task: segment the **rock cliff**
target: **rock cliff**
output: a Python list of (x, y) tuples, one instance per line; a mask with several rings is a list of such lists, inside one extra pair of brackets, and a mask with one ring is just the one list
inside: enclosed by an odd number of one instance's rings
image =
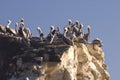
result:
[(42, 42), (34, 42), (34, 38), (31, 39), (31, 47), (27, 47), (23, 44), (23, 40), (21, 38), (17, 37), (6, 36), (0, 35), (0, 79), (3, 80), (109, 80), (110, 75), (109, 74), (107, 71), (107, 67), (105, 63), (104, 62), (104, 53), (101, 48), (98, 44), (88, 43), (83, 43), (75, 42), (74, 45), (67, 45), (63, 42), (61, 40), (57, 40), (51, 44), (46, 43)]

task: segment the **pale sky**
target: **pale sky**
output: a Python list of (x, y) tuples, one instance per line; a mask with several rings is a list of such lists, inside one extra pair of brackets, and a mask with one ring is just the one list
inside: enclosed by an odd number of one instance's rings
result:
[(68, 19), (70, 19), (74, 22), (76, 21), (74, 20), (79, 20), (79, 22), (84, 24), (83, 30), (86, 32), (86, 26), (89, 25), (91, 26), (91, 36), (89, 41), (91, 42), (94, 38), (98, 37), (99, 38), (103, 41), (104, 45), (103, 47), (102, 47), (105, 53), (105, 62), (108, 66), (108, 70), (111, 76), (111, 79), (109, 80), (118, 80), (119, 78), (120, 66), (120, 62), (119, 58), (120, 54), (119, 52), (120, 48), (120, 38), (119, 36), (120, 32), (119, 28), (120, 30), (120, 0), (0, 0), (0, 24), (6, 25), (6, 22), (9, 18), (12, 22), (11, 27), (13, 28), (15, 27), (15, 23), (20, 21), (20, 18), (24, 18), (26, 27), (28, 27), (30, 28), (33, 35), (38, 36), (38, 34), (36, 30), (37, 26), (40, 26), (45, 33), (48, 34), (50, 25), (54, 25), (55, 27), (60, 26), (61, 28), (61, 33), (63, 30), (63, 26), (64, 28), (67, 24)]

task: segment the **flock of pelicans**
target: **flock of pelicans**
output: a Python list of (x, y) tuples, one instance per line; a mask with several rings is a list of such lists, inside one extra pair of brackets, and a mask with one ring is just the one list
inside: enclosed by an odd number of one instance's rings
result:
[[(72, 20), (68, 19), (68, 23), (66, 27), (64, 27), (64, 31), (62, 34), (60, 31), (60, 27), (57, 27), (57, 29), (53, 28), (55, 27), (51, 25), (50, 27), (50, 31), (48, 35), (46, 36), (42, 31), (40, 27), (37, 27), (37, 30), (39, 34), (39, 41), (42, 42), (49, 42), (47, 43), (52, 44), (55, 40), (60, 39), (61, 39), (68, 45), (72, 45), (74, 44), (74, 40), (77, 39), (77, 41), (81, 42), (82, 43), (87, 43), (90, 36), (90, 27), (88, 24), (87, 29), (88, 32), (85, 35), (84, 32), (82, 30), (83, 25), (81, 22), (80, 25), (78, 20), (76, 20), (73, 24)], [(19, 27), (17, 22), (15, 25), (15, 29), (11, 28), (10, 27), (11, 21), (9, 20), (8, 19), (7, 24), (8, 25), (4, 26), (0, 24), (0, 34), (11, 36), (19, 37), (22, 38), (24, 44), (29, 47), (30, 45), (30, 41), (32, 41), (32, 34), (29, 28), (26, 28), (24, 23), (24, 19), (22, 17), (20, 20), (20, 25)], [(103, 45), (101, 40), (97, 38), (93, 40), (92, 43), (95, 44), (99, 45), (101, 47)], [(37, 40), (34, 41), (38, 41), (38, 37)]]
[[(66, 27), (64, 27), (64, 32), (62, 33), (61, 34), (60, 29), (58, 26), (57, 29), (53, 28), (55, 27), (51, 25), (50, 27), (50, 31), (48, 35), (46, 37), (45, 35), (42, 31), (40, 27), (37, 27), (37, 31), (39, 32), (39, 37), (40, 35), (39, 41), (41, 42), (45, 41), (50, 43), (51, 44), (52, 44), (54, 40), (58, 38), (62, 38), (65, 43), (69, 45), (75, 44), (74, 43), (73, 39), (76, 38), (80, 39), (81, 40), (83, 41), (81, 42), (87, 42), (89, 38), (90, 34), (90, 26), (87, 27), (87, 29), (88, 33), (84, 34), (84, 32), (82, 30), (83, 24), (79, 24), (79, 22), (77, 19), (73, 24), (72, 19), (71, 21), (69, 18), (68, 23)], [(20, 25), (19, 27), (17, 22), (15, 25), (15, 29), (11, 28), (10, 27), (11, 21), (9, 20), (8, 19), (7, 24), (8, 25), (4, 26), (0, 24), (0, 34), (6, 34), (12, 36), (21, 37), (25, 39), (29, 39), (33, 36), (32, 35), (29, 28), (26, 28), (24, 23), (24, 19), (22, 17), (20, 20)]]
[[(90, 26), (87, 26), (87, 31), (88, 31), (85, 35), (84, 32), (82, 30), (83, 24), (79, 24), (79, 21), (77, 20), (73, 23), (69, 18), (68, 23), (66, 27), (64, 27), (64, 32), (62, 33), (61, 34), (60, 29), (58, 26), (56, 30), (54, 27), (55, 26), (50, 26), (50, 31), (48, 35), (46, 37), (45, 35), (42, 31), (40, 27), (37, 27), (37, 30), (39, 34), (39, 41), (42, 42), (49, 42), (47, 43), (51, 44), (57, 39), (61, 39), (68, 45), (73, 45), (74, 43), (74, 41), (77, 37), (78, 41), (79, 41), (83, 43), (87, 43), (90, 36)], [(13, 36), (21, 38), (25, 41), (22, 42), (27, 43), (29, 43), (30, 42), (32, 38), (32, 33), (31, 35), (30, 29), (25, 27), (24, 20), (22, 17), (20, 20), (20, 25), (19, 27), (17, 22), (15, 25), (15, 29), (11, 28), (10, 27), (11, 21), (9, 20), (8, 19), (7, 24), (8, 25), (4, 26), (0, 24), (0, 34), (11, 36)], [(98, 44), (100, 48), (102, 45), (101, 39), (100, 41), (98, 38), (95, 39), (91, 42), (94, 44)], [(25, 80), (29, 80), (29, 79), (27, 76)], [(93, 49), (95, 49), (94, 46), (93, 44)], [(12, 78), (9, 80), (13, 80)], [(19, 64), (18, 65), (19, 67)]]

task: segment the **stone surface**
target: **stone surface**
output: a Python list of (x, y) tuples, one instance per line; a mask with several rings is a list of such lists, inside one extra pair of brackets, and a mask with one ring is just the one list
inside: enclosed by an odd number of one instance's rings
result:
[(0, 79), (5, 80), (28, 80), (26, 79), (33, 80), (109, 80), (110, 75), (109, 74), (107, 71), (107, 67), (105, 63), (104, 62), (104, 53), (101, 48), (97, 45), (95, 43), (94, 47), (92, 43), (82, 44), (84, 43), (75, 42), (75, 44), (73, 45), (67, 45), (61, 42), (59, 42), (61, 44), (56, 44), (57, 42), (55, 42), (52, 44), (42, 43), (38, 42), (36, 43), (32, 43), (32, 46), (30, 47), (25, 47), (25, 45), (23, 45), (20, 38), (16, 38), (3, 36), (0, 35), (0, 66)]

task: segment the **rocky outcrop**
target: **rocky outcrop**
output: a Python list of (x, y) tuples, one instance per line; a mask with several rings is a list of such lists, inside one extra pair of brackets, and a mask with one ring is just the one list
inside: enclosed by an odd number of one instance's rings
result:
[(52, 44), (50, 44), (42, 42), (34, 42), (34, 39), (32, 38), (31, 46), (30, 47), (26, 47), (23, 43), (24, 43), (21, 38), (17, 37), (4, 36), (0, 35), (0, 66), (0, 79), (5, 80), (109, 80), (110, 75), (109, 74), (107, 71), (107, 67), (105, 63), (104, 62), (104, 53), (101, 48), (98, 44), (88, 43), (83, 43), (75, 42), (74, 45), (67, 45), (63, 42), (61, 40), (57, 40)]

